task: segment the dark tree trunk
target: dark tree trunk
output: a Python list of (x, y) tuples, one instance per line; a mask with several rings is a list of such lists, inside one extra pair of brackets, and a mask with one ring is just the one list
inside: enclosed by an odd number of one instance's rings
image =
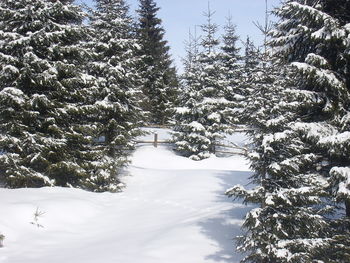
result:
[(350, 219), (350, 200), (346, 199), (348, 200), (345, 200), (346, 215), (346, 217)]

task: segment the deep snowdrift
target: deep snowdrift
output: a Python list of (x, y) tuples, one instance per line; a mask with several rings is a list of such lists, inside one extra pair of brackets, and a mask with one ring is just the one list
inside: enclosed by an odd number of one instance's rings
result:
[[(233, 237), (239, 234), (243, 216), (250, 208), (228, 199), (223, 193), (228, 188), (237, 183), (246, 184), (250, 173), (245, 160), (239, 156), (224, 158), (214, 158), (197, 162), (175, 155), (166, 145), (155, 148), (148, 146), (139, 146), (132, 158), (132, 163), (128, 170), (130, 175), (124, 178), (127, 187), (123, 193), (113, 194), (109, 193), (97, 194), (74, 189), (54, 188), (8, 190), (0, 188), (0, 232), (6, 236), (4, 243), (5, 247), (0, 248), (0, 263), (60, 263), (64, 262), (81, 263), (163, 263), (238, 262), (241, 257), (234, 249)], [(34, 215), (36, 211), (44, 213), (35, 220)], [(163, 131), (158, 131), (161, 138), (168, 135)]]

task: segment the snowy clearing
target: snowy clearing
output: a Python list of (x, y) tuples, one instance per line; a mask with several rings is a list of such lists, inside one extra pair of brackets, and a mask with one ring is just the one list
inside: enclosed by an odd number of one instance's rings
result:
[[(0, 219), (0, 234), (5, 234), (4, 247), (0, 249), (0, 263), (59, 263), (63, 262), (86, 263), (154, 263), (239, 262), (242, 256), (235, 251), (232, 238), (239, 233), (243, 217), (251, 208), (229, 199), (224, 195), (225, 190), (236, 184), (247, 184), (250, 173), (244, 157), (234, 156), (226, 158), (212, 158), (197, 162), (178, 156), (167, 146), (154, 147), (150, 145), (138, 146), (132, 158), (132, 163), (128, 170), (131, 176), (125, 176), (124, 181), (127, 187), (123, 193), (113, 194), (109, 193), (97, 194), (74, 189), (57, 188), (23, 189), (14, 190), (0, 189), (0, 210), (2, 215)], [(44, 213), (35, 220), (34, 214), (36, 211)], [(166, 131), (160, 130), (160, 137), (168, 136)]]

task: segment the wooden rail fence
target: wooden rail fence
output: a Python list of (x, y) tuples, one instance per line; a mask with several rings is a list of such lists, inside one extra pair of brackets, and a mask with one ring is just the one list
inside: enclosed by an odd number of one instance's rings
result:
[[(241, 147), (237, 145), (234, 145), (222, 144), (219, 143), (214, 145), (217, 147), (215, 148), (220, 148), (218, 147), (238, 150), (238, 152), (228, 151), (217, 149), (215, 151), (215, 153), (228, 154), (238, 154), (247, 155), (248, 150), (247, 149), (246, 147)], [(157, 133), (154, 133), (153, 141), (151, 140), (140, 140), (134, 141), (138, 144), (153, 144), (154, 147), (157, 148), (159, 144), (173, 144), (174, 142), (170, 140), (159, 140), (159, 137)]]
[(159, 140), (158, 138), (158, 134), (156, 133), (154, 133), (154, 140), (152, 141), (145, 141), (139, 140), (135, 141), (136, 143), (145, 144), (153, 144), (155, 148), (157, 148), (159, 144), (169, 144), (173, 143), (172, 141), (168, 140)]

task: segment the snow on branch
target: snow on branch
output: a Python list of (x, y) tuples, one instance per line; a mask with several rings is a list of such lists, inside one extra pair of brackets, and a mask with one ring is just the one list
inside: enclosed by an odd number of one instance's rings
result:
[(331, 174), (332, 181), (337, 182), (335, 192), (336, 190), (336, 198), (339, 199), (350, 199), (350, 167), (333, 167), (330, 171), (330, 176)]

